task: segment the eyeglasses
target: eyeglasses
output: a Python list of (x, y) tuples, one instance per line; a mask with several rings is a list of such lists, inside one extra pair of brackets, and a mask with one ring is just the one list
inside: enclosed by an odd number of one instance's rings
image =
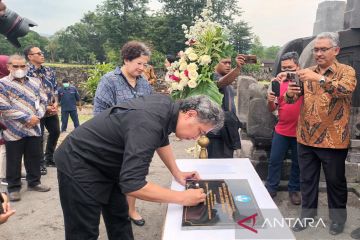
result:
[(38, 56), (43, 55), (44, 55), (44, 52), (39, 52), (35, 53), (27, 54), (29, 55), (40, 55)]
[(18, 69), (19, 68), (24, 69), (28, 66), (24, 65), (11, 65), (14, 69)]
[(333, 47), (325, 48), (313, 48), (312, 51), (314, 53), (319, 53), (317, 52), (324, 53), (331, 49), (337, 47), (335, 46), (331, 46)]

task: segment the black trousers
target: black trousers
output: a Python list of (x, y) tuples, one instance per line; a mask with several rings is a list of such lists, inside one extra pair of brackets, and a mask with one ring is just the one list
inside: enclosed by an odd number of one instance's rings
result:
[(209, 135), (207, 135), (210, 141), (209, 145), (207, 147), (208, 154), (208, 158), (233, 158), (233, 156), (234, 150), (229, 147), (225, 142), (221, 135), (217, 136)]
[(8, 141), (5, 143), (6, 149), (6, 177), (8, 184), (8, 192), (20, 191), (21, 187), (21, 166), (22, 158), (24, 155), (24, 163), (27, 174), (26, 175), (26, 179), (28, 183), (28, 186), (33, 187), (40, 184), (40, 158), (42, 154), (41, 141), (41, 137), (25, 137), (20, 140), (14, 141)]
[(345, 162), (348, 151), (348, 149), (340, 149), (318, 148), (303, 145), (298, 143), (298, 157), (300, 172), (300, 185), (302, 196), (302, 212), (301, 217), (313, 217), (317, 215), (318, 199), (318, 193), (320, 173), (321, 165), (322, 165), (326, 179), (329, 214), (330, 219), (335, 222), (341, 223), (345, 223), (347, 216), (346, 207), (348, 194), (347, 189), (347, 184), (345, 174)]
[[(43, 156), (42, 154), (41, 159), (41, 165), (44, 165), (46, 161), (47, 162), (53, 162), (53, 156), (57, 143), (60, 133), (60, 127), (58, 114), (53, 116), (47, 117), (42, 118), (40, 122), (41, 130), (43, 136), (44, 134), (44, 128), (46, 128), (49, 133), (46, 146), (45, 155)], [(43, 141), (44, 137), (42, 137), (41, 143), (43, 147)], [(42, 153), (44, 152), (43, 150)]]
[(100, 215), (102, 214), (106, 227), (108, 238), (110, 240), (134, 240), (131, 223), (128, 217), (128, 207), (125, 195), (121, 191), (119, 187), (115, 184), (107, 204), (103, 204), (96, 201), (83, 191), (79, 185), (69, 177), (58, 170), (58, 178), (60, 199), (64, 217), (65, 233), (66, 240), (98, 240), (99, 231)]

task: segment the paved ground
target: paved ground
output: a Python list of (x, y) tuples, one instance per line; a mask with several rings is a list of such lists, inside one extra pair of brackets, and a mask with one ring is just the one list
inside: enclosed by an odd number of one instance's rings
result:
[[(5, 224), (0, 226), (1, 240), (22, 240), (26, 239), (47, 240), (57, 240), (64, 239), (63, 220), (59, 200), (56, 173), (56, 168), (49, 168), (49, 173), (42, 178), (42, 182), (51, 186), (52, 191), (45, 193), (30, 192), (26, 190), (26, 182), (24, 182), (22, 192), (22, 200), (11, 205), (17, 210), (16, 214)], [(166, 204), (151, 203), (138, 200), (137, 205), (139, 211), (147, 221), (145, 226), (141, 227), (133, 226), (135, 239), (140, 240), (161, 240), (162, 228), (166, 211)], [(327, 228), (321, 227), (314, 229), (310, 229), (296, 235), (296, 239), (350, 239), (349, 234), (352, 230), (360, 225), (360, 201), (353, 193), (349, 193), (348, 209), (349, 217), (344, 233), (335, 238), (330, 236)], [(170, 186), (171, 177), (163, 163), (155, 156), (152, 163), (148, 180), (166, 187)], [(286, 192), (280, 192), (276, 198), (274, 199), (285, 217), (296, 217), (298, 208), (290, 204)], [(192, 158), (192, 155), (184, 150), (195, 145), (189, 141), (176, 141), (174, 136), (170, 137), (177, 158)], [(322, 208), (325, 208), (322, 212), (326, 213), (326, 193), (320, 193), (319, 203)], [(101, 222), (99, 239), (103, 240), (107, 239), (105, 228)], [(325, 224), (329, 223), (325, 217)], [(61, 139), (66, 135), (62, 134)]]

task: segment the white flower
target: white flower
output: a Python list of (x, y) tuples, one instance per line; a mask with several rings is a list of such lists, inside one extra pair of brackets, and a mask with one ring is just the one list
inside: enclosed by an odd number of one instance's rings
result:
[(198, 55), (195, 53), (193, 52), (189, 54), (188, 57), (190, 60), (190, 61), (194, 61), (198, 59)]
[(180, 65), (179, 70), (182, 71), (186, 70), (188, 65), (187, 64), (186, 62), (181, 62)]
[(187, 81), (189, 80), (187, 76), (186, 76), (184, 71), (180, 73), (180, 79), (181, 79), (180, 83), (183, 82), (184, 83), (185, 82), (184, 86), (185, 84), (186, 86)]
[(200, 65), (208, 65), (211, 61), (211, 57), (208, 55), (202, 55), (201, 57), (200, 55), (199, 61)]
[(176, 82), (172, 82), (171, 84), (171, 88), (173, 92), (174, 91), (178, 90), (178, 85), (180, 85)]
[(196, 64), (194, 63), (189, 63), (191, 64), (187, 65), (187, 70), (190, 72), (196, 71), (198, 68)]
[(179, 71), (175, 71), (174, 74), (174, 76), (179, 77), (180, 77), (180, 72)]
[(189, 71), (188, 74), (190, 80), (195, 81), (196, 81), (199, 75), (196, 71)]
[(189, 80), (191, 81), (187, 81), (189, 82), (187, 83), (190, 88), (195, 88), (197, 85), (196, 81), (192, 80)]
[(190, 47), (185, 50), (185, 54), (188, 56), (190, 53), (194, 52), (194, 49), (191, 47)]
[(178, 57), (181, 58), (183, 58), (184, 54), (185, 54), (184, 51), (179, 51), (178, 53)]
[(188, 27), (184, 24), (181, 25), (182, 29), (186, 30), (187, 28)]

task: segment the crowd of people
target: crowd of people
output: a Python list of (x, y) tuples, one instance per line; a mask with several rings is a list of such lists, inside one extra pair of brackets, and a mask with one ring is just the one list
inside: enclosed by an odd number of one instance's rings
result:
[[(204, 201), (206, 196), (203, 189), (190, 189), (180, 192), (169, 190), (145, 180), (155, 151), (177, 181), (183, 185), (187, 178), (200, 179), (198, 172), (183, 172), (177, 167), (168, 136), (172, 132), (180, 139), (196, 139), (202, 135), (207, 135), (211, 142), (207, 147), (209, 158), (234, 158), (234, 150), (241, 148), (239, 130), (241, 124), (237, 118), (232, 83), (238, 78), (245, 63), (245, 55), (237, 55), (233, 69), (231, 56), (221, 59), (214, 70), (213, 79), (224, 96), (221, 107), (205, 96), (197, 96), (174, 102), (168, 96), (154, 94), (153, 86), (158, 80), (153, 68), (149, 64), (151, 52), (143, 42), (132, 41), (125, 43), (120, 52), (123, 63), (101, 78), (94, 97), (93, 118), (80, 126), (76, 105), (81, 105), (78, 90), (64, 78), (60, 88), (54, 70), (44, 65), (44, 53), (36, 46), (26, 47), (24, 55), (0, 56), (0, 117), (3, 140), (0, 144), (0, 156), (6, 155), (0, 166), (0, 176), (7, 185), (8, 194), (2, 194), (1, 199), (4, 213), (0, 215), (0, 222), (4, 222), (14, 213), (7, 201), (20, 201), (22, 160), (25, 166), (28, 191), (48, 192), (51, 188), (41, 183), (41, 175), (45, 175), (49, 166), (57, 166), (61, 207), (63, 211), (66, 239), (98, 239), (100, 214), (103, 215), (109, 239), (133, 239), (131, 223), (142, 227), (146, 221), (136, 209), (136, 198), (154, 202), (175, 203), (187, 206), (192, 206)], [(356, 76), (353, 68), (335, 60), (340, 51), (338, 35), (334, 33), (322, 33), (316, 37), (312, 51), (316, 65), (309, 68), (301, 69), (297, 52), (289, 52), (281, 56), (281, 71), (272, 81), (267, 95), (268, 109), (279, 117), (274, 130), (267, 177), (265, 185), (271, 197), (276, 197), (280, 180), (282, 163), (290, 149), (292, 163), (288, 187), (290, 203), (301, 206), (301, 221), (296, 224), (292, 231), (302, 231), (308, 226), (307, 222), (317, 216), (319, 179), (321, 165), (325, 173), (330, 221), (329, 233), (335, 236), (343, 231), (347, 217), (347, 185), (345, 175), (345, 161), (349, 146), (349, 119), (352, 94), (356, 85)], [(55, 151), (60, 132), (66, 132), (69, 114), (76, 129), (69, 134)], [(165, 62), (166, 67), (177, 59), (167, 54)], [(43, 149), (45, 127), (48, 133), (46, 148)], [(353, 238), (360, 239), (359, 228), (353, 232)], [(58, 107), (61, 106), (61, 129), (58, 114)]]

